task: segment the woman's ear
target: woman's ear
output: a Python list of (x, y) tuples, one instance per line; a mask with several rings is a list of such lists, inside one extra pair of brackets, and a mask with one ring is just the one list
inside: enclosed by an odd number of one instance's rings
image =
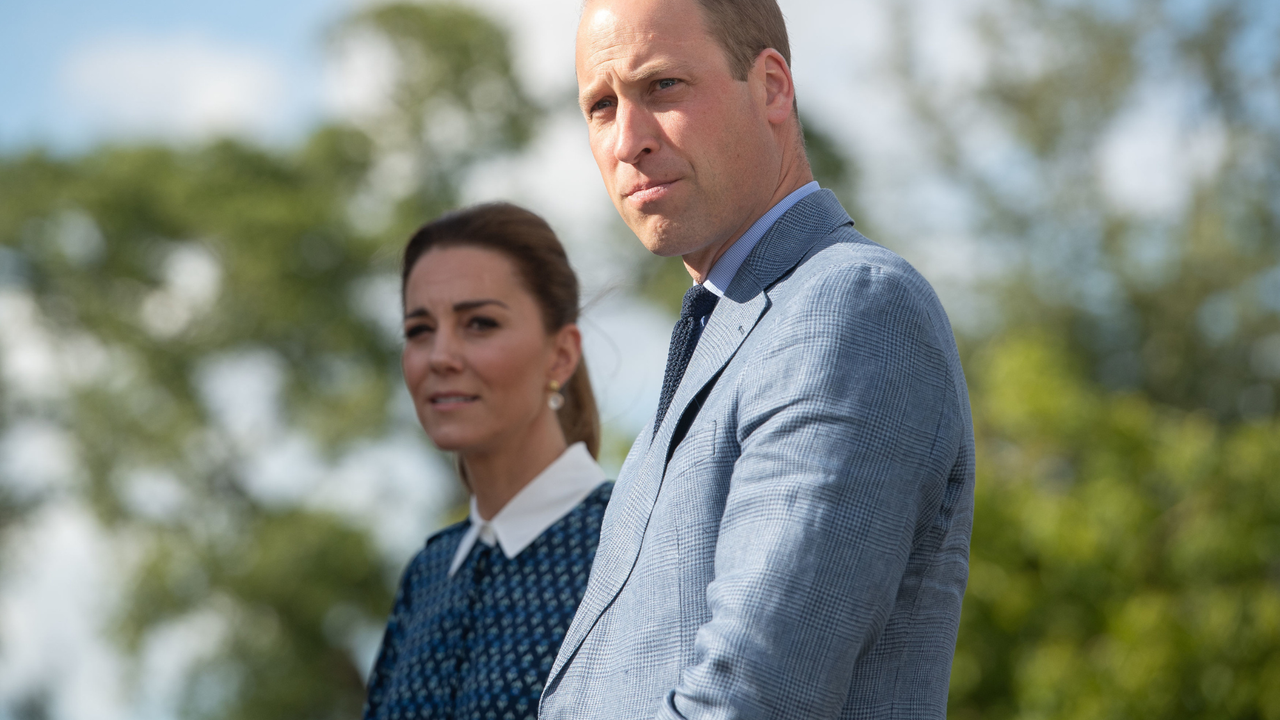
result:
[(551, 365), (549, 369), (549, 379), (554, 380), (562, 384), (566, 384), (575, 371), (581, 359), (581, 335), (577, 325), (570, 323), (559, 329), (555, 334), (553, 340), (553, 353)]

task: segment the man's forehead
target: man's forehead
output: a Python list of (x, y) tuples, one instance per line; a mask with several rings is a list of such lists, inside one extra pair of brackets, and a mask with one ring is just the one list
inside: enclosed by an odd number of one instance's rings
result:
[[(693, 0), (672, 3), (665, 0), (640, 0), (633, 5), (627, 0), (596, 0), (586, 5), (578, 30), (576, 48), (576, 65), (580, 74), (606, 64), (619, 71), (634, 70), (661, 55), (673, 60), (703, 52), (716, 43), (705, 30)], [(678, 10), (692, 10), (695, 14), (691, 17)]]
[(580, 55), (584, 48), (599, 48), (612, 45), (630, 45), (663, 41), (676, 45), (699, 43), (710, 39), (703, 29), (702, 17), (695, 0), (596, 0), (585, 5), (577, 34), (576, 42)]

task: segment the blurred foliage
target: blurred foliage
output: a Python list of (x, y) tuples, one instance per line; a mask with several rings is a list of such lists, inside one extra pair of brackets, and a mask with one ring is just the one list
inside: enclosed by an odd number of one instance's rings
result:
[[(989, 333), (961, 338), (980, 447), (971, 575), (952, 680), (951, 715), (957, 718), (1280, 718), (1280, 423), (1276, 418), (1280, 354), (1280, 43), (1265, 0), (1162, 1), (986, 0), (975, 18), (986, 66), (979, 80), (947, 84), (923, 61), (929, 35), (915, 32), (924, 5), (898, 2), (897, 79), (923, 129), (932, 168), (962, 197), (999, 277), (989, 288), (1001, 315)], [(36, 419), (73, 436), (86, 498), (137, 553), (135, 582), (118, 634), (135, 651), (164, 629), (194, 617), (215, 617), (223, 642), (193, 672), (183, 707), (188, 716), (244, 719), (352, 717), (363, 695), (351, 647), (382, 622), (390, 601), (386, 570), (365, 529), (323, 509), (270, 502), (252, 491), (247, 460), (257, 445), (297, 431), (330, 457), (401, 422), (387, 410), (399, 388), (398, 341), (367, 306), (397, 291), (396, 252), (414, 225), (456, 204), (459, 184), (472, 163), (524, 146), (540, 113), (516, 81), (506, 36), (485, 18), (454, 5), (396, 5), (364, 8), (333, 30), (334, 50), (385, 52), (392, 60), (391, 103), (368, 110), (356, 125), (320, 128), (298, 149), (267, 150), (228, 140), (197, 148), (103, 147), (72, 159), (39, 152), (0, 158), (0, 300), (29, 298), (56, 354), (56, 387), (22, 387), (0, 381), (0, 434)], [(1123, 202), (1101, 168), (1110, 143), (1151, 97), (1163, 102), (1185, 147), (1186, 194), (1154, 209)], [(202, 379), (222, 364), (245, 359), (276, 369), (283, 380), (280, 429), (238, 428), (219, 417)], [(858, 206), (859, 168), (806, 116), (806, 143), (820, 183), (835, 190), (867, 235), (893, 245)], [(675, 309), (689, 282), (679, 258), (637, 262), (637, 284), (649, 299)], [(40, 501), (0, 485), (0, 533)], [(42, 701), (34, 696), (19, 716), (41, 716)], [(1164, 187), (1159, 167), (1141, 181)]]
[[(366, 438), (385, 436), (395, 423), (417, 424), (390, 412), (390, 401), (401, 389), (397, 330), (398, 252), (411, 228), (457, 203), (458, 187), (471, 163), (526, 143), (538, 114), (513, 77), (506, 36), (490, 20), (460, 6), (403, 4), (371, 7), (333, 30), (336, 47), (354, 38), (394, 59), (393, 101), (354, 125), (321, 128), (296, 150), (267, 150), (229, 139), (194, 148), (150, 146), (102, 147), (69, 159), (38, 151), (0, 159), (0, 293), (17, 303), (34, 303), (33, 321), (54, 350), (51, 387), (0, 385), (0, 433), (37, 420), (63, 429), (74, 441), (86, 496), (107, 524), (136, 554), (136, 573), (119, 629), (125, 646), (139, 651), (155, 634), (193, 617), (217, 617), (221, 644), (196, 666), (185, 693), (185, 713), (193, 717), (252, 719), (355, 717), (365, 696), (356, 647), (381, 629), (391, 602), (388, 569), (364, 526), (302, 501), (300, 507), (254, 492), (251, 461), (265, 446), (300, 436), (329, 460)], [(235, 390), (208, 380), (228, 366), (282, 378), (281, 398), (233, 398), (279, 409), (278, 421), (237, 424), (210, 394)], [(10, 524), (31, 503), (0, 494), (0, 523)]]
[[(1080, 0), (991, 0), (976, 21), (988, 67), (977, 86), (948, 91), (916, 58), (922, 50), (910, 37), (911, 19), (904, 9), (898, 74), (915, 110), (931, 133), (931, 151), (939, 166), (977, 211), (981, 227), (1013, 282), (1002, 303), (1009, 322), (1052, 327), (1086, 358), (1089, 376), (1112, 389), (1137, 390), (1156, 401), (1189, 410), (1204, 409), (1225, 422), (1272, 416), (1280, 389), (1280, 51), (1280, 29), (1273, 3), (1257, 0), (1129, 0), (1104, 4)], [(991, 128), (1003, 130), (999, 142), (992, 142)]]
[(1211, 413), (1165, 407), (1136, 392), (1109, 392), (1090, 380), (1064, 339), (1042, 330), (1011, 333), (985, 345), (970, 357), (970, 379), (980, 453), (970, 577), (952, 678), (951, 718), (1280, 718), (1280, 483), (1280, 422), (1272, 420), (1222, 426)]
[(123, 626), (128, 644), (136, 650), (148, 631), (162, 623), (181, 619), (195, 607), (217, 607), (227, 621), (223, 640), (227, 651), (199, 665), (184, 709), (189, 717), (248, 718), (289, 717), (350, 719), (359, 715), (364, 693), (363, 677), (352, 662), (349, 644), (354, 633), (386, 615), (389, 601), (384, 572), (366, 535), (323, 513), (292, 511), (260, 514), (250, 520), (253, 526), (239, 528), (233, 541), (211, 549), (191, 542), (188, 533), (168, 532), (143, 569)]
[[(489, 19), (456, 3), (391, 3), (371, 6), (336, 26), (332, 39), (337, 48), (358, 52), (393, 52), (396, 70), (389, 89), (390, 103), (369, 113), (363, 124), (380, 149), (382, 161), (370, 177), (374, 185), (404, 196), (392, 223), (393, 237), (401, 239), (424, 221), (455, 207), (457, 183), (468, 166), (493, 155), (518, 149), (528, 141), (542, 110), (530, 100), (514, 73), (507, 35)], [(411, 186), (416, 192), (402, 193)]]
[(930, 140), (929, 156), (976, 217), (974, 231), (987, 238), (987, 258), (1003, 271), (993, 291), (1003, 314), (998, 328), (986, 336), (964, 338), (980, 457), (971, 571), (953, 677), (950, 714), (958, 718), (1280, 718), (1280, 424), (1275, 417), (1280, 363), (1280, 28), (1265, 2), (1234, 0), (1192, 3), (1152, 0), (1103, 4), (1081, 0), (992, 0), (974, 17), (986, 67), (981, 80), (949, 85), (924, 60), (910, 9), (899, 9), (898, 78)]

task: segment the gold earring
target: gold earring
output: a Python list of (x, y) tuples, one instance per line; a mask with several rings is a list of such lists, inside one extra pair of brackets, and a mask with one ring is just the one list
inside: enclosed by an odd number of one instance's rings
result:
[(559, 392), (561, 385), (557, 380), (550, 380), (548, 384), (548, 389), (552, 392), (548, 399), (548, 406), (554, 411), (558, 411), (564, 404), (564, 396)]

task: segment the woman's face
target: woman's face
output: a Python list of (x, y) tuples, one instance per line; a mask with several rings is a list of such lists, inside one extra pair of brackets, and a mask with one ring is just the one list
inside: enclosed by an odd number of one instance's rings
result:
[(547, 403), (550, 380), (565, 383), (576, 367), (580, 354), (580, 337), (574, 324), (547, 335), (537, 301), (521, 284), (512, 261), (499, 252), (468, 246), (434, 248), (418, 259), (405, 285), (405, 344), (402, 357), (403, 373), (421, 423), (437, 448), (465, 453), (520, 446), (521, 433), (530, 432), (538, 422), (556, 421)]

